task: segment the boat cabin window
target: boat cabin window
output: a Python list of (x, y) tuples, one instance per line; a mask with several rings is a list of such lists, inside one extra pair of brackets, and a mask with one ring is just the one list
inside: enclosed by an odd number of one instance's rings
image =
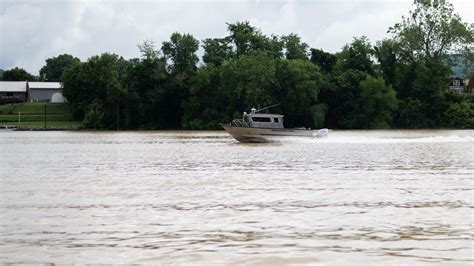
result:
[(279, 118), (275, 117), (273, 118), (275, 123), (279, 123)]
[(271, 122), (271, 121), (270, 117), (254, 117), (256, 116), (252, 117), (252, 121), (255, 122)]

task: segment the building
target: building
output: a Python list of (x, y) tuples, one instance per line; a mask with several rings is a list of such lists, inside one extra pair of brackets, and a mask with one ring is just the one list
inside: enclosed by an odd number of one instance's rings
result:
[(474, 76), (472, 77), (470, 77), (472, 78), (468, 80), (466, 87), (466, 92), (469, 93), (474, 93)]
[(451, 77), (449, 82), (448, 91), (457, 92), (461, 93), (464, 92), (465, 88), (464, 84), (464, 80), (462, 78), (454, 76), (455, 77)]
[(66, 101), (62, 94), (61, 89), (61, 83), (57, 82), (27, 82), (28, 90), (28, 97), (29, 101), (34, 102), (64, 102)]
[(11, 103), (22, 102), (26, 101), (27, 97), (27, 82), (25, 81), (0, 81), (0, 103)]
[[(461, 54), (451, 54), (447, 60), (444, 60), (444, 63), (448, 66), (450, 66), (452, 72), (452, 76), (449, 83), (447, 91), (460, 92), (469, 93), (473, 93), (473, 87), (468, 85), (472, 79), (472, 74), (474, 71), (474, 64), (473, 60), (465, 55)], [(471, 76), (469, 79), (469, 74)]]

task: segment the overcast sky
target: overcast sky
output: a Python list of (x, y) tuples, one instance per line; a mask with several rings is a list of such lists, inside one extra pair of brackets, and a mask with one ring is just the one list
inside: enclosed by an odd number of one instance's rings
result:
[[(227, 35), (226, 24), (246, 20), (266, 34), (283, 35), (293, 33), (300, 35), (311, 47), (333, 52), (339, 51), (343, 45), (351, 41), (353, 37), (365, 35), (373, 42), (387, 37), (387, 28), (400, 21), (402, 15), (408, 14), (413, 0), (320, 0), (226, 0), (160, 0), (156, 1), (148, 0), (102, 0), (0, 0), (0, 68), (9, 69), (16, 66), (24, 68), (31, 73), (37, 75), (39, 70), (45, 63), (46, 59), (60, 54), (67, 53), (85, 60), (91, 56), (106, 52), (116, 53), (128, 59), (140, 56), (137, 45), (146, 39), (153, 40), (158, 48), (174, 32), (189, 33), (199, 40), (211, 37), (222, 37)], [(474, 1), (466, 0), (451, 1), (465, 22), (473, 23)]]

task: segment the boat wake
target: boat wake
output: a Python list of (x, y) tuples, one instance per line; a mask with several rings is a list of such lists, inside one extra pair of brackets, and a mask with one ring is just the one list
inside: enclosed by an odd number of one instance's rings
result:
[(363, 144), (406, 143), (469, 143), (474, 144), (474, 136), (461, 136), (457, 135), (443, 136), (398, 136), (378, 137), (356, 136), (339, 136), (336, 134), (331, 134), (330, 136), (322, 138), (315, 137), (315, 138), (294, 137), (276, 138), (275, 137), (275, 141), (279, 142), (296, 143), (311, 143), (334, 144)]

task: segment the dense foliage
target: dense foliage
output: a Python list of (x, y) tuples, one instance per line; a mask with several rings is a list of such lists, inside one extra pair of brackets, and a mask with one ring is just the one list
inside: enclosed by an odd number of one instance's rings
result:
[(3, 70), (2, 73), (1, 80), (6, 81), (36, 81), (39, 79), (28, 72), (24, 69), (22, 68), (16, 67), (8, 70)]
[(44, 81), (48, 81), (55, 82), (61, 81), (61, 77), (65, 69), (70, 66), (81, 61), (79, 59), (67, 54), (63, 54), (56, 57), (50, 58), (46, 60), (46, 65), (41, 68), (39, 72), (40, 76), (40, 80)]
[[(463, 23), (450, 4), (444, 1), (419, 1), (414, 2), (414, 8), (407, 17), (390, 29), (391, 37), (373, 44), (365, 37), (356, 38), (339, 52), (334, 54), (310, 47), (295, 34), (283, 36), (267, 36), (247, 22), (228, 24), (228, 36), (197, 41), (191, 34), (175, 33), (157, 49), (152, 41), (145, 41), (138, 46), (142, 57), (128, 60), (107, 53), (91, 57), (85, 63), (67, 54), (48, 59), (40, 74), (42, 80), (61, 80), (64, 86), (63, 91), (70, 103), (75, 118), (83, 121), (87, 128), (114, 128), (118, 125), (122, 128), (169, 128), (214, 129), (247, 111), (253, 106), (257, 108), (279, 103), (272, 111), (285, 114), (285, 127), (376, 128), (426, 128), (439, 127), (474, 128), (474, 96), (467, 94), (452, 93), (447, 91), (451, 70), (449, 55), (456, 52), (465, 54), (468, 60), (472, 60), (473, 26)], [(201, 65), (197, 54), (200, 44), (204, 52)]]

